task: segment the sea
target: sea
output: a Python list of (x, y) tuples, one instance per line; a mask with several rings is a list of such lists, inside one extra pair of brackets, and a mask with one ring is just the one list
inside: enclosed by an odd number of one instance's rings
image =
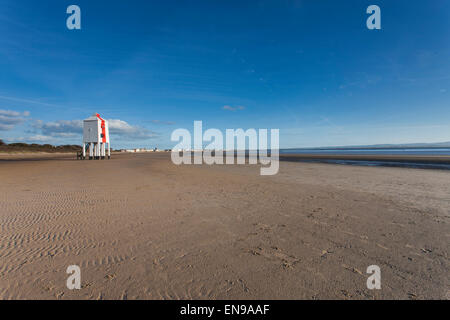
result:
[[(280, 149), (280, 155), (298, 154), (319, 155), (363, 155), (386, 156), (394, 155), (399, 156), (450, 156), (450, 148), (360, 148), (320, 148), (308, 149), (301, 148), (297, 149)], [(371, 166), (402, 167), (424, 169), (433, 169), (450, 170), (450, 160), (438, 163), (434, 162), (415, 160), (390, 161), (388, 160), (365, 160), (353, 159), (349, 160), (345, 159), (335, 159), (329, 158), (325, 159), (317, 158), (318, 159), (311, 158), (309, 159), (295, 159), (295, 161), (304, 162), (328, 163), (346, 165)]]

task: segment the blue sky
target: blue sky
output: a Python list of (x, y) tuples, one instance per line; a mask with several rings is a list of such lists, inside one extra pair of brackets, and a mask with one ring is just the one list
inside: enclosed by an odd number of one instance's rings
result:
[[(450, 2), (445, 0), (421, 1), (307, 0), (291, 1), (150, 1), (57, 0), (23, 1), (0, 0), (0, 138), (9, 142), (18, 141), (59, 144), (80, 143), (80, 121), (96, 112), (113, 121), (113, 147), (173, 147), (169, 133), (178, 128), (192, 129), (194, 120), (202, 120), (205, 128), (280, 128), (280, 147), (299, 147), (450, 141)], [(72, 4), (80, 5), (82, 16), (82, 30), (68, 30), (66, 8)], [(371, 3), (381, 7), (382, 30), (368, 30), (366, 9)]]

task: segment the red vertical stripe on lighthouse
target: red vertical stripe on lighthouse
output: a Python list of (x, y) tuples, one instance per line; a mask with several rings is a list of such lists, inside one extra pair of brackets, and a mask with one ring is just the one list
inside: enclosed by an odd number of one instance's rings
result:
[(102, 137), (102, 142), (105, 143), (106, 143), (106, 133), (105, 120), (101, 118), (99, 114), (96, 114), (97, 118), (101, 120)]

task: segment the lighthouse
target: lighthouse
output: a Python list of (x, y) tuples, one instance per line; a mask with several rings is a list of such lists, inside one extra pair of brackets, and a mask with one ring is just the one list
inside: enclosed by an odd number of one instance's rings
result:
[(103, 119), (99, 114), (95, 114), (83, 121), (83, 138), (82, 153), (83, 159), (85, 159), (87, 150), (89, 150), (89, 160), (95, 159), (97, 160), (106, 158), (106, 148), (107, 150), (109, 160), (111, 155), (110, 147), (110, 143), (108, 121)]

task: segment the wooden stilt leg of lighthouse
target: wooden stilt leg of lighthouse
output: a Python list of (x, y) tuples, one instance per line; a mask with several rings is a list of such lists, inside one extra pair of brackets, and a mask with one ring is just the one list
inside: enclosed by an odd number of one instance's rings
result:
[(105, 159), (105, 143), (102, 143), (101, 146), (101, 150), (102, 160)]
[(93, 158), (94, 149), (93, 151), (94, 148), (94, 144), (93, 143), (89, 143), (89, 160), (92, 160)]

